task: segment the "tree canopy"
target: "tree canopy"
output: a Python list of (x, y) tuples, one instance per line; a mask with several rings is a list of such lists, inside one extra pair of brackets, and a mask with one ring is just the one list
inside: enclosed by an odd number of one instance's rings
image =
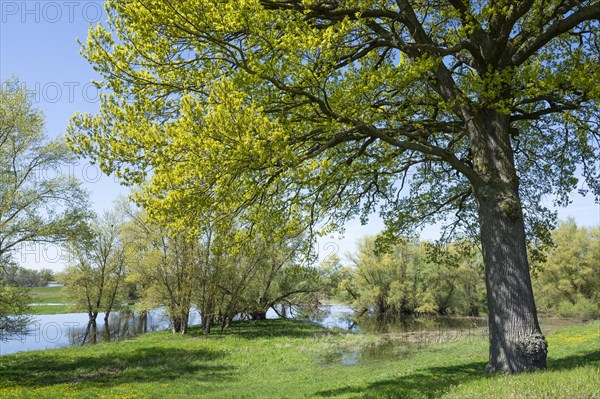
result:
[(10, 80), (3, 83), (0, 89), (0, 257), (8, 256), (23, 244), (34, 242), (65, 241), (78, 227), (80, 222), (88, 216), (87, 201), (87, 193), (80, 187), (80, 183), (70, 174), (67, 166), (76, 159), (67, 147), (63, 138), (48, 140), (44, 133), (44, 120), (42, 112), (35, 109), (25, 89), (15, 80)]
[(274, 194), (285, 189), (285, 205), (307, 203), (339, 221), (360, 212), (365, 218), (382, 203), (381, 212), (389, 227), (408, 231), (416, 225), (456, 216), (455, 222), (474, 222), (473, 184), (483, 178), (473, 164), (474, 150), (466, 122), (487, 109), (511, 120), (510, 145), (513, 149), (526, 216), (544, 224), (550, 215), (539, 207), (540, 197), (553, 192), (563, 204), (577, 184), (576, 165), (580, 165), (590, 187), (598, 192), (597, 102), (598, 92), (598, 2), (478, 2), (298, 1), (252, 1), (232, 2), (189, 1), (182, 3), (108, 1), (107, 8), (112, 18), (106, 28), (98, 26), (91, 33), (83, 53), (105, 75), (102, 84), (114, 94), (106, 96), (98, 116), (78, 116), (73, 122), (85, 132), (72, 142), (80, 150), (94, 155), (106, 170), (114, 170), (127, 181), (140, 181), (151, 168), (153, 176), (148, 192), (164, 215), (183, 212), (223, 203), (246, 204), (261, 198), (256, 189)]

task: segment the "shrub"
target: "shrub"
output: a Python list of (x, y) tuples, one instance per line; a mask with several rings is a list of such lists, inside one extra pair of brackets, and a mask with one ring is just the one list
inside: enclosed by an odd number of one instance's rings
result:
[(558, 308), (558, 314), (562, 317), (579, 318), (585, 321), (600, 318), (600, 306), (592, 301), (584, 297), (579, 296), (575, 304), (565, 300), (560, 302)]

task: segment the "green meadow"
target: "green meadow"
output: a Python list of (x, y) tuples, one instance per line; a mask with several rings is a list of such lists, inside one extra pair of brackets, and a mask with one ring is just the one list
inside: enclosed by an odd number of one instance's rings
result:
[[(55, 287), (35, 287), (30, 290), (31, 300), (35, 305), (30, 306), (32, 315), (51, 314), (59, 314), (69, 312), (69, 306), (62, 292), (62, 286)], [(60, 303), (63, 305), (46, 305), (52, 303)]]
[(553, 329), (548, 334), (549, 347), (548, 368), (544, 371), (513, 376), (485, 374), (487, 343), (484, 334), (475, 334), (443, 342), (424, 344), (410, 342), (401, 334), (354, 334), (328, 329), (300, 320), (270, 320), (258, 322), (238, 322), (223, 333), (206, 336), (194, 327), (188, 335), (173, 334), (167, 331), (149, 333), (131, 340), (80, 347), (21, 353), (0, 357), (0, 397), (7, 398), (255, 398), (523, 398), (568, 398), (589, 399), (600, 398), (600, 321)]

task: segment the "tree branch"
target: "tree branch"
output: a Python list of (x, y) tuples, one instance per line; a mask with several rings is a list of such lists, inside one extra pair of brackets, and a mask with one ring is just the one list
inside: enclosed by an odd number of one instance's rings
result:
[(519, 50), (514, 53), (510, 61), (510, 66), (518, 66), (525, 62), (530, 57), (541, 48), (555, 38), (571, 30), (581, 23), (587, 21), (600, 19), (600, 1), (597, 1), (593, 4), (582, 8), (565, 18), (555, 22), (537, 36), (527, 40)]

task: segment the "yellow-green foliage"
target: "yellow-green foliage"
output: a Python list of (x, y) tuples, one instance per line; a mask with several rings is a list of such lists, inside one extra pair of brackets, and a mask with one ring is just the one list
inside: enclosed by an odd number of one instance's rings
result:
[[(13, 252), (22, 245), (30, 242), (61, 240), (73, 234), (81, 221), (87, 214), (87, 195), (80, 187), (80, 183), (69, 173), (63, 173), (74, 161), (74, 156), (68, 149), (63, 138), (49, 140), (44, 133), (44, 117), (42, 112), (34, 107), (34, 102), (24, 84), (15, 79), (0, 82), (0, 267), (16, 270), (11, 264)], [(9, 284), (18, 284), (7, 278)]]
[(475, 315), (484, 310), (482, 299), (485, 295), (483, 283), (483, 274), (482, 262), (475, 247), (469, 242), (457, 242), (445, 247), (441, 247), (427, 242), (404, 239), (384, 252), (378, 252), (376, 244), (377, 237), (366, 237), (360, 242), (357, 254), (352, 257), (352, 266), (345, 271), (339, 285), (339, 289), (348, 293), (355, 308), (360, 310), (367, 308), (381, 313), (398, 314), (456, 314)]
[[(326, 213), (332, 223), (320, 226), (324, 232), (350, 216), (373, 211), (378, 199), (393, 204), (384, 214), (390, 226), (421, 223), (438, 215), (454, 217), (449, 208), (474, 211), (464, 177), (472, 184), (481, 183), (475, 175), (495, 176), (483, 162), (472, 162), (476, 150), (486, 136), (485, 125), (492, 117), (505, 120), (501, 141), (510, 144), (509, 132), (524, 132), (518, 142), (527, 157), (518, 162), (522, 182), (531, 188), (524, 200), (536, 205), (542, 192), (568, 192), (577, 183), (573, 176), (575, 162), (596, 157), (587, 115), (597, 107), (600, 72), (597, 53), (589, 47), (598, 33), (592, 22), (597, 5), (579, 5), (537, 0), (519, 5), (507, 2), (447, 2), (384, 2), (368, 0), (327, 3), (248, 0), (190, 0), (179, 2), (110, 0), (105, 3), (109, 20), (89, 29), (89, 38), (82, 46), (82, 53), (104, 77), (100, 84), (105, 90), (98, 115), (75, 114), (69, 128), (68, 143), (76, 152), (90, 156), (106, 171), (115, 172), (126, 184), (151, 180), (137, 199), (146, 206), (150, 218), (181, 228), (200, 229), (198, 221), (207, 209), (221, 214), (246, 208), (246, 216), (253, 221), (268, 219), (283, 227), (291, 212), (304, 218), (303, 224), (313, 223)], [(409, 203), (395, 200), (410, 173), (416, 173)], [(584, 36), (561, 34), (572, 20)], [(562, 125), (568, 136), (544, 132)], [(467, 135), (482, 128), (480, 141)]]
[[(546, 195), (558, 194), (558, 201), (568, 202), (568, 194), (578, 186), (577, 166), (596, 195), (600, 194), (595, 160), (600, 157), (597, 139), (600, 75), (597, 47), (600, 10), (596, 1), (574, 2), (536, 0), (520, 2), (462, 1), (373, 1), (188, 0), (179, 2), (107, 0), (107, 22), (91, 28), (81, 52), (103, 77), (98, 84), (104, 91), (97, 115), (76, 114), (70, 123), (68, 141), (73, 150), (96, 161), (105, 172), (114, 172), (125, 183), (149, 182), (136, 198), (153, 220), (184, 231), (206, 229), (205, 214), (212, 220), (242, 216), (255, 230), (275, 226), (286, 235), (290, 219), (319, 233), (341, 226), (349, 218), (379, 211), (391, 233), (408, 233), (424, 224), (443, 221), (449, 234), (476, 230), (478, 218), (491, 224), (481, 230), (485, 254), (512, 246), (504, 254), (486, 257), (488, 270), (499, 270), (502, 257), (514, 257), (515, 273), (527, 273), (524, 230), (547, 233), (548, 211), (539, 205)], [(529, 280), (522, 277), (521, 291), (506, 308), (528, 307), (524, 314), (535, 316)], [(501, 297), (511, 275), (499, 274), (501, 281), (490, 283), (490, 301)], [(399, 280), (394, 286), (410, 304), (411, 281)], [(496, 236), (494, 224), (504, 217), (511, 231)], [(387, 294), (376, 288), (368, 296), (379, 297)], [(492, 316), (492, 323), (509, 322)], [(524, 223), (511, 221), (524, 216)]]
[(577, 317), (585, 319), (591, 319), (600, 317), (600, 227), (578, 227), (572, 218), (559, 223), (558, 229), (553, 231), (552, 236), (555, 246), (548, 251), (546, 262), (536, 264), (534, 277), (537, 299), (541, 310), (567, 317)]
[(123, 280), (126, 270), (126, 263), (125, 252), (119, 229), (121, 221), (115, 212), (105, 212), (102, 216), (97, 218), (91, 223), (88, 234), (75, 237), (69, 242), (70, 262), (60, 276), (61, 281), (64, 285), (62, 292), (73, 310), (79, 311), (84, 310), (91, 315), (110, 311), (117, 308), (122, 304), (124, 287)]

